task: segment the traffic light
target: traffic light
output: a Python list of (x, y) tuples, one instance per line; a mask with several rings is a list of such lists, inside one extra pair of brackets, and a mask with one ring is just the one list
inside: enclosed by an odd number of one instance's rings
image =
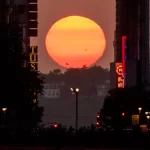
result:
[(53, 126), (54, 128), (58, 128), (58, 124), (56, 123), (54, 123)]
[(100, 126), (100, 122), (96, 122), (96, 126)]
[(100, 118), (100, 116), (101, 115), (97, 114), (97, 118)]
[(124, 116), (125, 116), (125, 113), (123, 111), (121, 115)]
[(100, 126), (100, 113), (98, 112), (96, 116), (96, 126)]

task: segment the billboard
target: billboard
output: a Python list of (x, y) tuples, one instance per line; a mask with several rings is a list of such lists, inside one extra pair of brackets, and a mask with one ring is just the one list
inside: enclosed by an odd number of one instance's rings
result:
[(132, 115), (132, 124), (135, 125), (139, 125), (139, 115)]
[(124, 88), (124, 83), (123, 72), (123, 68), (122, 63), (118, 63), (120, 62), (116, 63), (116, 87), (119, 88)]

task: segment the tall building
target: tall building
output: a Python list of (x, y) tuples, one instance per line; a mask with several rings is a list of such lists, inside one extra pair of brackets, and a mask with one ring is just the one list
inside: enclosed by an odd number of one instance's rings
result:
[[(37, 36), (37, 4), (37, 0), (1, 0), (0, 3), (0, 18), (1, 22), (2, 20), (8, 23), (9, 24), (13, 24), (11, 23), (17, 22), (19, 25), (20, 29), (20, 33), (19, 33), (22, 39), (24, 49), (26, 50), (24, 51), (28, 51), (28, 47), (30, 44), (30, 36)], [(34, 27), (34, 30), (30, 29)], [(36, 14), (35, 12), (36, 9)], [(32, 20), (33, 22), (30, 21)]]
[(15, 20), (18, 24), (19, 22), (20, 29), (22, 29), (21, 33), (19, 34), (23, 36), (22, 38), (23, 46), (26, 52), (31, 51), (29, 51), (30, 41), (30, 37), (37, 37), (38, 27), (38, 4), (37, 0), (0, 0), (0, 14), (1, 18), (3, 17), (6, 22), (10, 24), (14, 22)]
[[(38, 4), (37, 0), (0, 0), (0, 22), (5, 22), (9, 24), (10, 25), (14, 23), (16, 21), (19, 26), (19, 37), (22, 41), (22, 45), (24, 50), (29, 56), (29, 58), (26, 63), (26, 67), (30, 67), (32, 69), (30, 70), (37, 71), (38, 69), (38, 48), (36, 45), (32, 46), (30, 46), (30, 38), (33, 37), (37, 37), (38, 27)], [(2, 41), (4, 38), (4, 36), (7, 36), (6, 39), (8, 39), (8, 35), (9, 34), (6, 34), (8, 31), (8, 29), (4, 27), (3, 27), (4, 29), (3, 29), (1, 29), (0, 40)], [(35, 93), (35, 97), (34, 102), (36, 98), (37, 100), (36, 90)], [(3, 30), (5, 29), (6, 30), (7, 30), (6, 32), (3, 32)], [(6, 43), (4, 42), (2, 42), (2, 43)], [(6, 35), (1, 35), (4, 34)]]
[(150, 59), (149, 38), (149, 0), (116, 0), (116, 26), (114, 43), (115, 63), (122, 63), (122, 70), (124, 86), (134, 86), (140, 84), (144, 82), (149, 82), (150, 84)]
[[(149, 70), (150, 70), (150, 2), (148, 6), (149, 6)], [(150, 82), (150, 75), (149, 75), (149, 82)], [(150, 71), (149, 71), (150, 72)]]

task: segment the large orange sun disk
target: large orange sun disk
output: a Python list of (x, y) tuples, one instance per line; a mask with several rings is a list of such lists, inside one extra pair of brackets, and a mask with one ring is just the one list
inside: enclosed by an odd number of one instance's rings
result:
[(93, 64), (99, 59), (101, 58), (104, 52), (106, 46), (106, 42), (104, 33), (100, 26), (93, 21), (87, 18), (79, 16), (68, 16), (70, 17), (63, 18), (56, 22), (49, 30), (46, 36), (46, 38), (45, 42), (47, 51), (50, 57), (57, 63), (62, 66), (66, 68), (79, 68), (83, 67), (83, 65), (89, 66)]

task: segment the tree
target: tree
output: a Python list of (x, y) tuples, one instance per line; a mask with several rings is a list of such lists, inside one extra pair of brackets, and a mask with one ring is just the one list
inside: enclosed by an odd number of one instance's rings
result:
[(57, 68), (58, 69), (54, 69), (53, 72), (53, 73), (57, 75), (61, 75), (62, 74), (61, 70)]
[[(7, 53), (8, 58), (7, 62), (9, 67), (8, 74), (7, 78), (5, 78), (9, 86), (9, 90), (6, 92), (10, 92), (6, 95), (5, 99), (1, 99), (0, 102), (0, 107), (7, 107), (6, 118), (7, 116), (7, 122), (9, 126), (16, 128), (22, 128), (20, 129), (31, 128), (36, 127), (41, 120), (42, 115), (43, 111), (43, 108), (39, 106), (39, 104), (38, 99), (35, 103), (34, 98), (37, 94), (42, 94), (43, 84), (43, 79), (38, 72), (31, 71), (29, 67), (25, 67), (25, 62), (26, 64), (28, 60), (28, 56), (24, 51), (22, 47), (22, 40), (20, 37), (19, 32), (20, 28), (18, 24), (15, 22), (11, 25), (7, 25), (9, 24), (3, 23), (7, 28), (7, 30), (5, 30), (5, 35), (6, 47), (4, 47), (4, 51), (8, 52)], [(2, 41), (1, 43), (0, 42), (1, 46), (3, 45)], [(35, 92), (36, 90), (36, 94), (35, 96)]]
[(125, 120), (124, 125), (131, 125), (131, 116), (134, 114), (138, 114), (138, 108), (139, 106), (143, 108), (143, 115), (145, 111), (150, 110), (150, 100), (149, 102), (150, 95), (150, 91), (146, 90), (144, 86), (140, 86), (142, 87), (135, 87), (120, 89), (114, 89), (109, 91), (107, 96), (105, 98), (104, 105), (103, 103), (103, 108), (101, 111), (101, 115), (102, 119), (106, 124), (108, 123), (116, 127), (121, 126), (123, 122), (123, 120)]
[(48, 75), (45, 75), (45, 82), (56, 83), (66, 83), (63, 85), (63, 89), (61, 89), (61, 94), (62, 92), (64, 96), (66, 99), (66, 95), (68, 95), (72, 93), (68, 90), (72, 87), (78, 87), (80, 90), (80, 95), (84, 95), (87, 97), (91, 97), (97, 95), (97, 86), (99, 85), (103, 85), (107, 84), (104, 82), (107, 80), (109, 80), (109, 71), (99, 66), (96, 66), (88, 67), (84, 65), (83, 68), (68, 68), (63, 74), (62, 71), (59, 69), (55, 69), (52, 71), (50, 71)]
[[(28, 125), (28, 128), (33, 128), (37, 127), (38, 123), (40, 123), (42, 121), (43, 107), (39, 107), (39, 100), (37, 99), (37, 95), (42, 95), (43, 91), (42, 92), (43, 86), (43, 79), (38, 72), (30, 71), (29, 68), (25, 68), (22, 75), (23, 80), (22, 85), (24, 85), (24, 94), (23, 101), (21, 101), (20, 106), (21, 109), (18, 110), (18, 117), (19, 122), (21, 121), (21, 127), (22, 126), (26, 125), (26, 128)], [(19, 118), (21, 118), (22, 119), (20, 120)], [(36, 99), (36, 101), (33, 100)]]

